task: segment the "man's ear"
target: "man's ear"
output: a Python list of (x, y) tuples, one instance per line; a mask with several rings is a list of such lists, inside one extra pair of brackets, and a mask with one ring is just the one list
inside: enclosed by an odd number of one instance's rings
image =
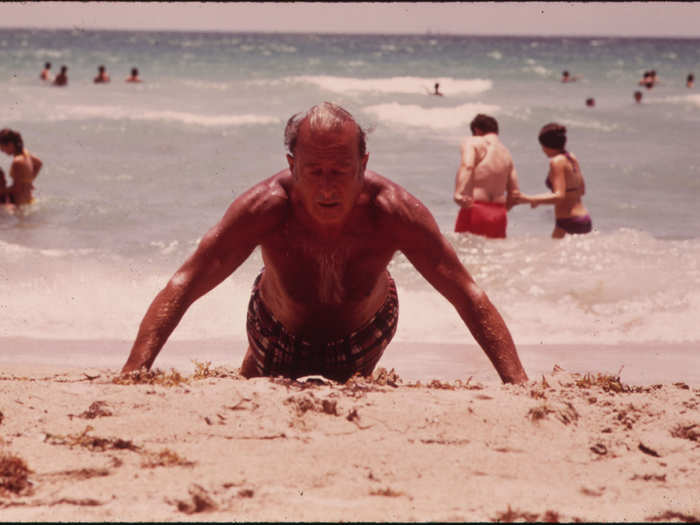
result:
[(369, 153), (366, 153), (363, 157), (361, 161), (361, 170), (363, 174), (366, 170), (367, 165), (369, 157)]
[(294, 165), (295, 159), (291, 154), (287, 154), (286, 156), (288, 163), (289, 169), (293, 174), (294, 170)]

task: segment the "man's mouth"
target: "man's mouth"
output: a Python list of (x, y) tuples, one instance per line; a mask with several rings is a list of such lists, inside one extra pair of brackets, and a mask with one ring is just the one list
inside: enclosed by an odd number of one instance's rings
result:
[(335, 207), (339, 205), (339, 203), (335, 202), (319, 202), (318, 204), (322, 207), (326, 208), (330, 208)]

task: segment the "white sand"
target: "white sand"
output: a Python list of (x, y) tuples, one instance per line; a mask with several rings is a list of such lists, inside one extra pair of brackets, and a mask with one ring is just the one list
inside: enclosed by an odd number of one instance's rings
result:
[(4, 521), (120, 520), (149, 521), (319, 521), (480, 521), (503, 520), (668, 521), (700, 518), (700, 387), (665, 381), (663, 385), (626, 393), (575, 384), (582, 377), (565, 372), (536, 377), (527, 386), (503, 386), (494, 380), (455, 389), (401, 384), (394, 386), (363, 382), (352, 385), (314, 385), (267, 379), (242, 380), (230, 368), (224, 377), (192, 378), (180, 386), (113, 384), (114, 369), (85, 369), (5, 363), (0, 374), (0, 456), (21, 459), (31, 471), (23, 489), (0, 468), (0, 518)]

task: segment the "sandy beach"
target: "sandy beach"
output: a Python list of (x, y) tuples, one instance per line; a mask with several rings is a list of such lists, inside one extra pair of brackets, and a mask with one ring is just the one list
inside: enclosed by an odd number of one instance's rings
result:
[(0, 512), (2, 521), (319, 521), (699, 521), (700, 512), (697, 488), (700, 484), (700, 385), (677, 381), (635, 387), (604, 373), (582, 374), (556, 368), (520, 386), (506, 386), (494, 381), (408, 381), (380, 368), (370, 380), (358, 379), (343, 385), (312, 377), (301, 381), (262, 378), (242, 380), (234, 369), (196, 361), (188, 374), (171, 371), (120, 378), (112, 368), (79, 369), (49, 365), (4, 364), (0, 376)]

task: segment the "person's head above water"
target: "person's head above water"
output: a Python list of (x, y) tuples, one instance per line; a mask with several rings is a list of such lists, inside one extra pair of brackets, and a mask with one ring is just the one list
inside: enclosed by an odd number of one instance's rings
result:
[(484, 134), (491, 133), (499, 134), (499, 127), (496, 119), (488, 115), (484, 114), (477, 114), (471, 122), (470, 127), (473, 135), (476, 135), (479, 131)]
[(566, 143), (566, 127), (557, 123), (549, 123), (541, 128), (538, 138), (540, 144), (545, 147), (555, 150), (564, 150)]
[(2, 150), (9, 154), (17, 154), (22, 152), (24, 148), (23, 141), (20, 133), (8, 128), (0, 130), (0, 146), (4, 147), (8, 145), (12, 145), (14, 149), (13, 152)]

